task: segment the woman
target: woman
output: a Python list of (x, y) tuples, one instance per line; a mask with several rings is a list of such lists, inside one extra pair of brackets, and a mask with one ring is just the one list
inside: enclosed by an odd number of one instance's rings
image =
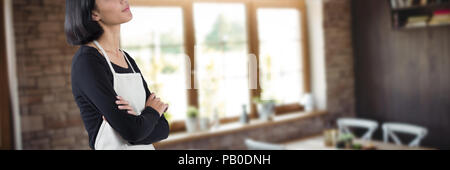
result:
[(148, 90), (147, 84), (143, 78), (138, 67), (133, 59), (126, 53), (119, 49), (120, 31), (120, 25), (131, 20), (132, 16), (127, 0), (66, 0), (66, 12), (65, 31), (69, 44), (81, 46), (72, 60), (72, 91), (77, 104), (80, 110), (83, 121), (89, 137), (89, 144), (92, 149), (154, 149), (152, 143), (168, 138), (169, 131), (168, 123), (163, 114), (167, 109), (168, 105), (160, 101), (161, 100)]

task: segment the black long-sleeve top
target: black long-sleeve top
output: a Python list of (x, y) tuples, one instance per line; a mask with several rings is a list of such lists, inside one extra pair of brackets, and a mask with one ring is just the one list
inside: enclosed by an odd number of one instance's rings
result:
[[(96, 149), (94, 147), (96, 137), (104, 117), (115, 131), (119, 133), (121, 137), (133, 145), (142, 144), (150, 144), (167, 138), (169, 134), (169, 125), (163, 114), (161, 117), (158, 112), (151, 107), (147, 106), (144, 110), (135, 112), (142, 112), (139, 116), (128, 114), (126, 110), (120, 110), (115, 102), (117, 99), (113, 84), (113, 75), (105, 57), (98, 52), (96, 48), (82, 45), (78, 50), (72, 60), (72, 69), (71, 74), (73, 95), (80, 110), (82, 119), (89, 136), (89, 144), (92, 149)], [(128, 69), (124, 68), (112, 63), (112, 65), (116, 73), (133, 73), (131, 66), (128, 63)], [(127, 58), (136, 72), (141, 72), (134, 60), (125, 52)], [(143, 77), (142, 77), (147, 99), (151, 94)]]

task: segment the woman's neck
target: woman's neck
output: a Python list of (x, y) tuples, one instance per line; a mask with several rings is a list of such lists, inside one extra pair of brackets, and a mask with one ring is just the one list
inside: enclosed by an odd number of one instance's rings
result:
[(120, 25), (116, 25), (112, 26), (103, 26), (104, 32), (102, 36), (97, 40), (102, 46), (105, 50), (117, 52), (120, 47)]

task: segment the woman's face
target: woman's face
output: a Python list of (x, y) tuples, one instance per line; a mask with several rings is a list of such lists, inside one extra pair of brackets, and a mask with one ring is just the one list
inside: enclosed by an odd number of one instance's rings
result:
[(106, 25), (117, 25), (128, 22), (132, 19), (132, 14), (130, 10), (128, 0), (96, 0), (96, 8), (92, 13), (93, 20), (98, 21)]

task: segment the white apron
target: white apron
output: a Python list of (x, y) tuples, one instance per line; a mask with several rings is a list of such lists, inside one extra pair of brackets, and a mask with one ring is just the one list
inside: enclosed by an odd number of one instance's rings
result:
[[(94, 40), (94, 43), (101, 51), (106, 59), (109, 66), (111, 70), (113, 77), (113, 81), (114, 89), (118, 96), (121, 96), (124, 100), (128, 101), (130, 105), (138, 115), (144, 110), (146, 101), (146, 93), (140, 73), (136, 73), (132, 65), (129, 61), (124, 52), (121, 50), (130, 67), (131, 67), (134, 73), (126, 73), (120, 74), (115, 72), (113, 68), (109, 58), (107, 54), (98, 42)], [(107, 121), (103, 120), (95, 141), (95, 146), (94, 146), (96, 150), (153, 150), (155, 149), (152, 144), (146, 145), (131, 145), (118, 134), (110, 125)]]

